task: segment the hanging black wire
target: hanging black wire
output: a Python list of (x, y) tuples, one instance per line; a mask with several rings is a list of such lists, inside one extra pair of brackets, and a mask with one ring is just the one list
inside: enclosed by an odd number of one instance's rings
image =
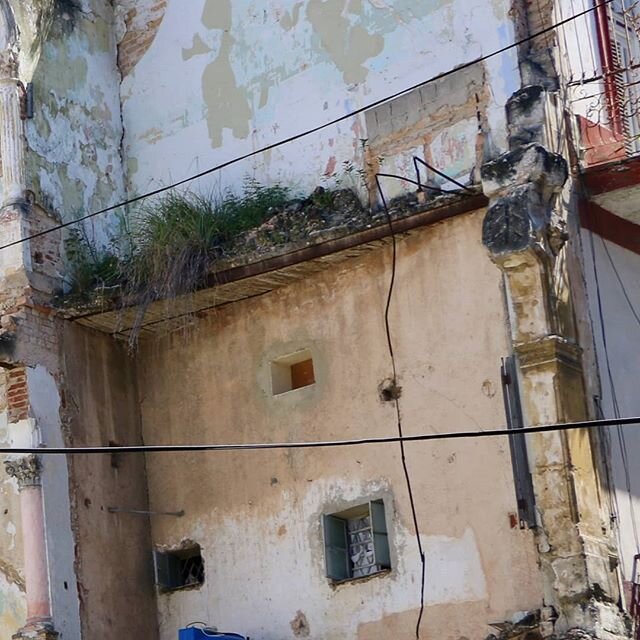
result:
[[(455, 185), (471, 194), (476, 195), (475, 191), (469, 187), (464, 185), (455, 179), (440, 171), (428, 163), (423, 159), (414, 155), (413, 160), (414, 167), (416, 174), (416, 178), (419, 190), (425, 188), (435, 190), (431, 187), (421, 185), (421, 177), (418, 162), (429, 170)], [(451, 193), (443, 190), (437, 190), (446, 193)]]
[[(396, 393), (394, 400), (397, 426), (403, 471), (405, 477), (421, 565), (420, 598), (420, 608), (415, 633), (416, 639), (420, 640), (420, 629), (425, 607), (426, 559), (422, 544), (410, 474), (406, 459), (402, 419), (399, 399)], [(397, 242), (392, 219), (380, 181), (380, 177), (387, 177), (421, 185), (413, 181), (397, 175), (377, 173), (375, 177), (377, 187), (385, 213), (390, 232), (392, 251), (392, 260), (391, 273), (384, 314), (385, 327), (388, 349), (392, 366), (393, 385), (397, 387), (397, 371), (389, 318), (390, 307), (393, 295), (396, 276), (397, 250)]]

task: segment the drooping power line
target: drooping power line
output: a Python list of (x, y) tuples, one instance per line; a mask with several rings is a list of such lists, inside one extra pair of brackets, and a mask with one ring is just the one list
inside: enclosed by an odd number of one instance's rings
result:
[[(39, 455), (86, 455), (128, 453), (202, 452), (207, 451), (247, 451), (325, 448), (417, 442), (485, 438), (513, 435), (513, 430), (506, 428), (477, 431), (459, 431), (440, 433), (426, 433), (414, 435), (374, 437), (357, 439), (302, 442), (250, 443), (222, 444), (138, 445), (66, 447), (0, 447), (0, 454)], [(580, 429), (595, 429), (620, 425), (640, 425), (640, 416), (595, 420), (589, 420), (518, 428), (518, 434), (558, 432)]]

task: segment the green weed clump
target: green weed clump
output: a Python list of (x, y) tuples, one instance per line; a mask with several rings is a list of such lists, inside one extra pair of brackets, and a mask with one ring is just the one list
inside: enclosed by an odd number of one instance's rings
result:
[(71, 233), (66, 246), (72, 273), (72, 292), (78, 294), (101, 288), (119, 285), (121, 296), (126, 303), (140, 305), (144, 310), (153, 300), (170, 299), (194, 291), (201, 286), (214, 264), (243, 233), (259, 226), (290, 200), (290, 190), (280, 185), (266, 187), (252, 180), (246, 180), (241, 196), (230, 193), (218, 198), (187, 191), (181, 192), (171, 191), (137, 208), (112, 242), (119, 250), (98, 250), (91, 247), (79, 233)]
[(82, 232), (76, 229), (72, 229), (65, 241), (65, 247), (67, 259), (71, 266), (71, 294), (82, 295), (88, 292), (118, 286), (121, 280), (121, 263), (114, 251), (106, 248), (98, 249), (91, 243)]

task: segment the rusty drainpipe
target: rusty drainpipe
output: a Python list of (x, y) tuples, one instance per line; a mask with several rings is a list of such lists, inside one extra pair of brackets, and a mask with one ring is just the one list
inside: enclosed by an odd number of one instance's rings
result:
[(616, 67), (613, 51), (614, 51), (607, 11), (607, 5), (600, 0), (594, 0), (595, 13), (597, 33), (599, 45), (600, 61), (603, 72), (605, 87), (605, 93), (607, 104), (607, 108), (610, 118), (613, 132), (616, 137), (623, 137), (623, 129), (622, 116), (617, 88), (615, 71)]

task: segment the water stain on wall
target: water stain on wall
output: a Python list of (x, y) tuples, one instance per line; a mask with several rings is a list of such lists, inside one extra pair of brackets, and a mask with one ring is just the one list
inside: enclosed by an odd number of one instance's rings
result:
[(280, 25), (285, 31), (289, 31), (298, 24), (299, 19), (300, 15), (300, 11), (304, 3), (305, 2), (299, 1), (294, 6), (291, 12), (286, 11), (282, 16), (279, 21)]
[[(384, 39), (382, 35), (371, 33), (357, 22), (353, 23), (346, 17), (345, 12), (349, 0), (310, 0), (307, 9), (307, 16), (315, 31), (320, 39), (322, 46), (342, 73), (345, 82), (350, 84), (363, 82), (366, 78), (368, 71), (364, 64), (369, 59), (381, 53), (384, 47)], [(350, 6), (349, 14), (357, 14), (360, 7)]]
[(231, 11), (231, 1), (206, 0), (201, 23), (209, 29), (223, 29), (220, 48), (217, 57), (205, 67), (202, 78), (202, 91), (207, 110), (207, 125), (212, 147), (220, 147), (222, 143), (223, 129), (231, 129), (236, 138), (247, 138), (249, 134), (249, 124), (252, 114), (247, 89), (239, 86), (230, 59), (231, 51), (235, 41), (229, 32), (232, 20)]
[(193, 57), (199, 55), (209, 54), (212, 50), (202, 39), (198, 33), (194, 37), (192, 46), (188, 49), (182, 48), (182, 59), (185, 61), (189, 60)]

